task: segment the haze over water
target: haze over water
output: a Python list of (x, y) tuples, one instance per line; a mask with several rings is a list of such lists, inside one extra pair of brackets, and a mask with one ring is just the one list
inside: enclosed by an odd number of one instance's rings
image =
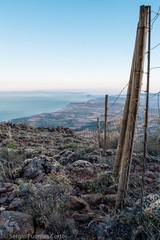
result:
[(64, 107), (68, 104), (70, 103), (81, 102), (88, 100), (90, 98), (88, 94), (83, 93), (63, 92), (10, 92), (1, 92), (0, 95), (0, 122), (4, 121), (8, 121), (15, 118), (27, 117), (33, 115), (44, 113), (49, 113), (57, 111)]

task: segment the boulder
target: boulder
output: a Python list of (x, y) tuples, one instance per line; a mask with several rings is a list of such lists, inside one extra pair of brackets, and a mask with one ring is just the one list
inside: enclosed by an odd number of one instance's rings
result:
[(0, 187), (0, 193), (3, 193), (7, 191), (8, 190), (4, 187)]
[(2, 211), (0, 214), (0, 239), (12, 239), (16, 236), (20, 235), (22, 240), (23, 239), (30, 238), (27, 236), (30, 236), (34, 234), (34, 229), (33, 220), (31, 216), (21, 212), (9, 211)]
[(116, 150), (114, 149), (108, 149), (107, 151), (106, 149), (106, 154), (107, 156), (111, 156), (116, 154)]
[(59, 162), (57, 162), (54, 158), (45, 156), (46, 155), (41, 155), (32, 159), (26, 159), (24, 162), (23, 173), (23, 177), (27, 178), (28, 179), (35, 179), (36, 177), (36, 181), (35, 182), (43, 181), (43, 175), (53, 172), (55, 172), (60, 166)]
[(24, 205), (25, 201), (23, 199), (19, 198), (15, 198), (11, 203), (10, 202), (9, 209), (16, 210), (19, 208), (20, 208)]
[(82, 195), (83, 198), (88, 202), (90, 203), (88, 204), (94, 205), (95, 205), (95, 206), (100, 204), (103, 203), (103, 195), (101, 194), (85, 194), (87, 195)]
[(2, 204), (6, 203), (6, 202), (8, 198), (9, 197), (5, 196), (1, 198), (0, 199), (0, 204)]
[(72, 165), (72, 167), (77, 167), (84, 168), (82, 167), (86, 168), (84, 167), (90, 167), (93, 165), (89, 162), (84, 160), (77, 160), (79, 161), (75, 161)]
[(90, 178), (94, 177), (95, 173), (94, 175), (94, 170), (90, 167), (84, 168), (86, 167), (73, 167), (75, 168), (71, 168), (71, 172), (76, 175), (76, 178), (90, 179)]
[(69, 205), (71, 209), (81, 209), (85, 208), (87, 211), (88, 212), (92, 211), (91, 210), (88, 203), (83, 199), (81, 198), (79, 198), (75, 196), (70, 196), (68, 205)]

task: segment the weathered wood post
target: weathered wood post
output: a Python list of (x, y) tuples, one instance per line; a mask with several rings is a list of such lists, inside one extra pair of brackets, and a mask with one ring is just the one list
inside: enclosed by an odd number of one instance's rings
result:
[(135, 48), (133, 63), (131, 71), (132, 72), (130, 82), (131, 80), (131, 88), (129, 104), (128, 115), (125, 131), (124, 137), (124, 141), (122, 149), (121, 160), (121, 164), (119, 182), (117, 195), (116, 208), (120, 208), (124, 202), (125, 197), (128, 186), (128, 181), (130, 169), (132, 155), (134, 139), (135, 132), (135, 128), (140, 97), (143, 73), (144, 64), (144, 60), (146, 45), (147, 36), (148, 20), (148, 13), (149, 7), (143, 6), (140, 7), (140, 12), (139, 21), (137, 29), (137, 34)]
[(100, 120), (101, 119), (97, 118), (97, 129), (98, 139), (98, 143), (100, 149), (101, 147), (101, 142), (100, 129)]
[(104, 124), (104, 139), (103, 152), (104, 156), (106, 154), (106, 150), (107, 140), (107, 121), (108, 107), (108, 95), (106, 95), (105, 98), (105, 109)]
[[(121, 127), (119, 140), (117, 150), (115, 161), (114, 169), (114, 173), (115, 177), (118, 177), (119, 175), (122, 159), (122, 156), (124, 145), (126, 131), (128, 119), (128, 115), (130, 103), (130, 99), (131, 95), (132, 84), (135, 72), (135, 67), (134, 69), (135, 64), (136, 56), (135, 58), (136, 52), (136, 48), (138, 40), (138, 35), (137, 33), (135, 43), (134, 52), (132, 60), (132, 64), (129, 81), (126, 98), (123, 115), (123, 118)], [(138, 32), (138, 28), (137, 26), (137, 30)]]
[(146, 93), (146, 107), (145, 116), (144, 133), (144, 143), (143, 154), (144, 158), (143, 158), (142, 175), (142, 189), (141, 204), (143, 207), (143, 203), (144, 191), (143, 193), (145, 178), (144, 180), (145, 175), (145, 171), (146, 153), (147, 135), (147, 131), (149, 119), (148, 111), (149, 107), (149, 93), (150, 75), (150, 55), (151, 37), (151, 6), (149, 6), (149, 18), (148, 35), (148, 43), (147, 60), (147, 76)]

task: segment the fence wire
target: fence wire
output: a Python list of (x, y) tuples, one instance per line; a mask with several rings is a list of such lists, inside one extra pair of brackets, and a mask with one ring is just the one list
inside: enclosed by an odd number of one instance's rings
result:
[[(141, 99), (140, 99), (138, 115), (136, 125), (135, 137), (130, 136), (130, 140), (134, 142), (134, 146), (131, 165), (129, 171), (126, 171), (126, 180), (129, 173), (129, 179), (127, 191), (123, 197), (123, 204), (122, 208), (129, 209), (136, 209), (140, 216), (141, 232), (142, 239), (160, 240), (160, 87), (155, 94), (149, 93), (148, 123), (147, 129), (145, 125), (146, 101), (147, 93), (145, 89), (147, 79), (148, 71), (144, 69), (143, 74), (143, 88), (141, 91)], [(128, 87), (128, 82), (117, 96), (115, 100), (108, 106), (108, 113), (107, 132), (110, 138), (119, 137), (122, 121), (122, 109), (118, 112), (116, 105), (120, 102), (120, 98), (123, 92)], [(155, 23), (160, 19), (160, 6), (157, 12), (151, 11), (151, 37), (157, 27)], [(156, 65), (152, 65), (152, 60), (150, 69), (149, 67), (150, 81), (150, 86), (152, 90), (154, 80), (154, 76), (153, 74), (155, 71), (160, 74), (160, 66)], [(152, 53), (154, 50), (154, 57), (156, 51), (159, 51), (160, 47), (160, 42), (158, 42), (150, 48), (151, 59), (155, 61), (153, 58)], [(146, 141), (144, 140), (145, 130), (147, 137)], [(147, 57), (148, 52), (147, 50), (144, 57)]]
[[(132, 208), (136, 208), (140, 213), (142, 229), (142, 233), (143, 239), (148, 239), (155, 240), (160, 239), (160, 91), (158, 91), (154, 94), (149, 94), (148, 124), (148, 126), (146, 130), (147, 138), (146, 142), (144, 142), (145, 125), (146, 103), (145, 104), (147, 91), (143, 90), (141, 92), (141, 100), (139, 105), (139, 109), (138, 116), (136, 123), (136, 132), (134, 140), (134, 152), (132, 158), (132, 162), (130, 170), (128, 188), (126, 196), (124, 196), (124, 207)], [(151, 12), (156, 16), (153, 16), (151, 24), (152, 31), (155, 23), (160, 15), (160, 7), (157, 13)], [(150, 85), (152, 88), (152, 72), (160, 70), (160, 66), (152, 66), (150, 69)], [(160, 43), (157, 43), (155, 46), (151, 47), (151, 56), (153, 49), (155, 52), (157, 48), (160, 47)], [(144, 76), (143, 85), (144, 87), (146, 84), (146, 79), (147, 72), (143, 72)]]

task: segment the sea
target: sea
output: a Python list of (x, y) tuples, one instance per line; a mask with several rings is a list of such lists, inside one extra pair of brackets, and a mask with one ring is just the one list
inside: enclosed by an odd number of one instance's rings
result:
[[(71, 103), (78, 103), (86, 101), (95, 99), (98, 101), (104, 101), (105, 94), (88, 93), (82, 92), (69, 92), (37, 91), (28, 91), (24, 92), (0, 92), (0, 122), (7, 122), (13, 119), (21, 118), (44, 113), (50, 113), (55, 112), (63, 108), (67, 105)], [(157, 109), (159, 109), (160, 103), (160, 99), (159, 95), (150, 94), (150, 98), (149, 105), (157, 113)], [(126, 94), (120, 96), (118, 95), (109, 95), (109, 102), (112, 103), (116, 102), (118, 97), (118, 101), (125, 102)], [(145, 107), (145, 103), (146, 95), (142, 93), (141, 98), (140, 105)]]
[(89, 94), (81, 92), (42, 92), (36, 91), (38, 92), (0, 92), (0, 122), (7, 122), (11, 120), (16, 118), (27, 117), (38, 114), (55, 112), (65, 107), (67, 104), (72, 103), (78, 103), (89, 100), (89, 99), (93, 98), (93, 96)]

